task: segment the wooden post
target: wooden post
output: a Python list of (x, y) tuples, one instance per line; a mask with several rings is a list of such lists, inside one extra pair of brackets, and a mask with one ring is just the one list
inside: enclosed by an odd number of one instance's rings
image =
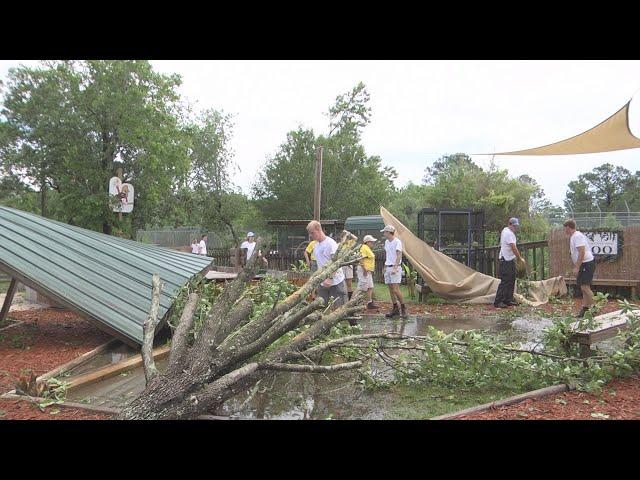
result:
[(15, 277), (12, 277), (5, 299), (2, 309), (0, 312), (0, 325), (4, 321), (8, 313), (15, 293), (17, 289), (17, 281)]
[(322, 161), (323, 147), (318, 147), (316, 154), (315, 184), (314, 193), (314, 209), (313, 220), (320, 220), (321, 193), (322, 173)]

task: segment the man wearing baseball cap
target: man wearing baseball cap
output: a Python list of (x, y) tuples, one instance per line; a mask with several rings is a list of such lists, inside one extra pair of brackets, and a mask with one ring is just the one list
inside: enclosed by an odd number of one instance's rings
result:
[(403, 297), (400, 291), (400, 285), (402, 277), (400, 266), (403, 248), (401, 240), (395, 236), (395, 227), (391, 225), (387, 225), (381, 231), (385, 237), (385, 271), (384, 276), (385, 282), (388, 286), (393, 306), (392, 310), (384, 316), (391, 318), (399, 315), (403, 318), (407, 318), (407, 315)]
[(516, 274), (516, 258), (520, 261), (524, 261), (519, 251), (516, 246), (516, 237), (515, 232), (518, 230), (519, 222), (518, 218), (513, 217), (509, 219), (508, 226), (502, 230), (500, 239), (499, 268), (498, 273), (501, 281), (497, 290), (494, 302), (494, 306), (498, 308), (505, 308), (518, 305), (514, 298), (514, 294)]

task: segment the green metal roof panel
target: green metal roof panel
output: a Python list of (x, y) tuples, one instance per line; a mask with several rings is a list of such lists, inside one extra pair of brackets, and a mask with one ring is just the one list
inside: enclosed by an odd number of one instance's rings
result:
[(383, 218), (379, 215), (373, 215), (369, 216), (356, 216), (348, 217), (345, 222), (345, 229), (350, 231), (353, 230), (380, 230), (384, 228), (384, 223)]
[(151, 277), (156, 272), (164, 283), (160, 300), (159, 317), (162, 318), (171, 306), (178, 291), (193, 275), (200, 272), (211, 263), (211, 258), (167, 249), (123, 239), (69, 225), (8, 207), (0, 206), (0, 268), (26, 281), (47, 296), (98, 322), (109, 331), (116, 333), (138, 344), (142, 343), (142, 325), (148, 314), (151, 301)]

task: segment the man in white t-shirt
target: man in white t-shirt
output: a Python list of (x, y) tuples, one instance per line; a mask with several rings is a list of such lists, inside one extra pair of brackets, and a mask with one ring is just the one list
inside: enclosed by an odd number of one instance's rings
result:
[(250, 259), (256, 246), (255, 235), (253, 232), (248, 232), (246, 239), (241, 245), (240, 248), (246, 250), (246, 261), (247, 263)]
[(403, 296), (400, 290), (400, 286), (402, 278), (402, 273), (401, 266), (403, 246), (401, 240), (395, 236), (396, 228), (391, 225), (387, 225), (381, 231), (386, 238), (384, 246), (385, 250), (385, 264), (384, 279), (389, 289), (391, 300), (393, 305), (392, 310), (385, 315), (388, 319), (399, 315), (403, 318), (407, 318), (406, 308), (404, 302)]
[(595, 258), (591, 250), (591, 246), (586, 236), (581, 232), (576, 230), (576, 225), (575, 221), (571, 219), (564, 222), (565, 234), (570, 237), (570, 253), (574, 267), (573, 274), (576, 278), (576, 283), (580, 288), (582, 292), (582, 307), (576, 318), (582, 318), (593, 304), (593, 293), (591, 289), (591, 285), (595, 271), (596, 265)]
[(197, 239), (193, 238), (191, 246), (192, 254), (198, 254), (199, 252), (200, 247)]
[(498, 308), (505, 308), (518, 305), (514, 298), (514, 294), (516, 275), (516, 259), (519, 261), (524, 261), (519, 251), (516, 246), (516, 237), (515, 233), (519, 226), (519, 220), (514, 217), (509, 219), (508, 226), (502, 230), (500, 240), (499, 265), (498, 273), (501, 281), (495, 296), (494, 306)]
[(206, 243), (208, 239), (207, 235), (203, 235), (200, 240), (199, 245), (198, 254), (202, 255), (206, 255), (207, 253), (207, 247)]
[[(306, 228), (311, 239), (317, 242), (314, 246), (313, 253), (319, 269), (331, 261), (338, 248), (338, 245), (333, 238), (326, 235), (323, 230), (321, 225), (318, 221), (314, 220), (308, 224)], [(347, 292), (345, 282), (345, 276), (342, 268), (339, 268), (317, 288), (317, 295), (324, 299), (326, 306), (330, 298), (334, 298), (334, 308), (338, 306), (342, 305), (348, 301)]]

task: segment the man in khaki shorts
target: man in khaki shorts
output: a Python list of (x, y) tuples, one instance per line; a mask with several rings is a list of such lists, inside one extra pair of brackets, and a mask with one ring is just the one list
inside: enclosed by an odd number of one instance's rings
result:
[(402, 271), (400, 265), (402, 258), (402, 252), (403, 248), (401, 240), (395, 236), (396, 229), (391, 225), (387, 225), (381, 231), (385, 237), (385, 269), (384, 278), (389, 290), (393, 307), (391, 311), (385, 315), (388, 318), (399, 316), (403, 318), (407, 318), (406, 308), (404, 302), (403, 296), (400, 290), (400, 286), (402, 278)]
[(372, 310), (380, 308), (373, 301), (373, 293), (374, 287), (373, 276), (375, 269), (375, 255), (372, 249), (376, 239), (370, 235), (366, 235), (363, 240), (363, 244), (360, 249), (360, 254), (363, 257), (357, 267), (357, 276), (358, 282), (357, 286), (358, 290), (366, 291), (368, 295), (368, 302), (365, 308)]
[[(342, 267), (343, 272), (345, 277), (345, 283), (347, 291), (348, 299), (351, 300), (353, 293), (353, 282), (354, 274), (352, 265), (347, 265)], [(348, 239), (344, 240), (345, 246), (350, 248), (355, 245), (356, 241), (353, 237)]]

